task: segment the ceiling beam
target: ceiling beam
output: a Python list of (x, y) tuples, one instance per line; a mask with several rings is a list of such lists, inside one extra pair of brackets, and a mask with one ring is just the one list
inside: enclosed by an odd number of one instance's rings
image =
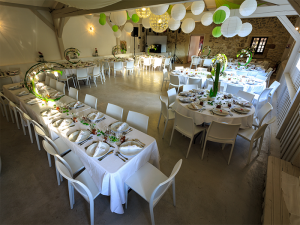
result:
[(69, 7), (61, 9), (54, 10), (52, 13), (53, 18), (71, 17), (94, 13), (108, 12), (124, 10), (129, 9), (135, 9), (135, 8), (151, 6), (165, 4), (174, 4), (192, 2), (195, 0), (143, 0), (139, 1), (133, 0), (121, 0), (123, 1), (101, 8), (88, 10), (78, 9), (74, 7)]
[(299, 16), (300, 14), (300, 4), (298, 0), (288, 0), (289, 2), (292, 6), (298, 13)]
[(277, 16), (277, 17), (281, 22), (284, 26), (294, 39), (294, 40), (298, 42), (299, 40), (300, 42), (300, 36), (299, 32), (295, 29), (295, 27), (286, 16)]
[(35, 6), (22, 4), (13, 3), (5, 2), (0, 1), (0, 5), (7, 6), (22, 8), (25, 8), (35, 10), (39, 10), (50, 11), (50, 8), (46, 7), (39, 6)]
[(54, 31), (55, 31), (54, 25), (45, 18), (39, 11), (33, 9), (29, 9), (40, 19), (50, 28)]
[(265, 0), (263, 1), (278, 5), (289, 5), (289, 4), (288, 0)]

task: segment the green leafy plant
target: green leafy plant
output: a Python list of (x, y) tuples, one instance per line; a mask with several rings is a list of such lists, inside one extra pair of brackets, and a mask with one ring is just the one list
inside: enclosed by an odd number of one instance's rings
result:
[(97, 131), (98, 135), (96, 136), (102, 136), (100, 135), (106, 136), (106, 134), (102, 131), (99, 129)]
[(148, 55), (150, 55), (150, 51), (149, 53), (150, 49), (158, 50), (157, 49), (156, 45), (151, 45), (149, 46), (147, 52), (148, 50)]
[(110, 141), (113, 142), (118, 142), (120, 140), (114, 136), (109, 136)]

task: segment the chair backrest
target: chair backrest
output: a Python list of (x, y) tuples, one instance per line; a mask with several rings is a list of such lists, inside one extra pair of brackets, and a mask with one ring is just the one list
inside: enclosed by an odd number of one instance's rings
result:
[(176, 98), (177, 95), (176, 90), (177, 89), (173, 88), (167, 91), (168, 97), (168, 106), (174, 102), (175, 102)]
[(225, 140), (235, 140), (239, 129), (241, 124), (232, 124), (222, 123), (214, 121), (213, 120), (209, 127), (207, 133), (207, 137), (208, 137), (220, 140), (220, 141)]
[(176, 111), (175, 110), (175, 115), (174, 128), (175, 126), (177, 130), (189, 137), (192, 137), (194, 134), (194, 122), (193, 118), (189, 117), (187, 117), (181, 114)]
[(91, 95), (87, 94), (86, 94), (85, 98), (84, 103), (90, 106), (95, 109), (97, 109), (97, 98)]
[(56, 82), (56, 90), (57, 90), (63, 93), (64, 95), (65, 93), (65, 83), (64, 83), (57, 81)]
[(50, 85), (48, 85), (52, 88), (56, 89), (56, 80), (52, 78), (50, 80)]
[(242, 98), (250, 102), (251, 103), (255, 96), (256, 95), (240, 90), (237, 92), (237, 96)]
[(273, 89), (271, 90), (270, 95), (273, 96), (275, 92), (280, 85), (281, 84), (277, 81), (275, 81), (268, 87)]
[(212, 85), (213, 87), (213, 80), (209, 79), (207, 79), (207, 86)]
[(167, 190), (172, 183), (175, 177), (179, 171), (181, 167), (182, 163), (182, 159), (180, 159), (175, 165), (168, 179), (165, 181), (159, 184), (154, 190), (151, 195), (150, 201), (150, 205), (152, 205), (154, 206)]
[(68, 180), (75, 189), (89, 202), (94, 199), (91, 192), (84, 184), (79, 181), (75, 180), (72, 178), (72, 174), (69, 170), (64, 163), (62, 163), (63, 158), (58, 155), (56, 155), (55, 158), (56, 167), (59, 172), (64, 178)]
[(157, 67), (162, 65), (162, 58), (155, 58), (154, 61), (154, 67)]
[(35, 132), (39, 135), (44, 137), (45, 135), (46, 137), (46, 133), (43, 127), (34, 120), (31, 121), (34, 127)]
[(265, 76), (260, 75), (256, 75), (256, 78), (261, 80), (266, 81), (267, 79), (267, 77)]
[(123, 62), (114, 62), (114, 70), (119, 70), (123, 69)]
[(130, 60), (131, 61), (127, 61), (127, 64), (126, 69), (134, 69), (134, 61)]
[(242, 92), (243, 88), (242, 86), (237, 86), (229, 84), (227, 84), (226, 92), (229, 93), (233, 94), (237, 94), (240, 89)]
[(193, 78), (189, 78), (188, 81), (189, 85), (194, 84), (195, 84), (199, 87), (197, 88), (202, 88), (202, 79), (201, 78), (199, 79)]
[(198, 65), (199, 63), (200, 57), (198, 56), (192, 56), (191, 60), (193, 61), (191, 61), (192, 65)]
[(260, 102), (268, 99), (269, 95), (272, 90), (272, 88), (267, 88), (263, 90), (263, 91), (258, 98), (258, 102)]
[(211, 66), (212, 62), (212, 59), (205, 59), (203, 63), (203, 66), (207, 66), (205, 67)]
[(129, 111), (128, 114), (126, 122), (127, 123), (131, 126), (147, 134), (148, 125), (149, 117), (143, 114), (132, 111)]
[(108, 103), (106, 111), (106, 114), (120, 121), (122, 121), (123, 115), (123, 108), (120, 107), (116, 105), (109, 103)]
[(261, 107), (257, 113), (257, 117), (259, 121), (259, 127), (260, 127), (263, 121), (268, 114), (268, 113), (272, 111), (273, 109), (272, 105), (268, 102), (266, 104)]
[(57, 153), (59, 156), (59, 152), (56, 145), (49, 137), (45, 136), (43, 137), (44, 139), (42, 142), (42, 144), (46, 152), (53, 156), (55, 156)]
[(188, 85), (183, 85), (183, 91), (188, 91), (193, 89), (197, 89), (198, 87), (198, 85), (196, 84), (190, 84)]
[(265, 131), (268, 126), (269, 125), (276, 121), (276, 117), (274, 117), (271, 119), (266, 123), (265, 123), (258, 128), (254, 134), (253, 133), (252, 139), (255, 140), (259, 138), (264, 136)]
[(11, 76), (12, 83), (17, 83), (21, 82), (21, 79), (19, 75), (14, 75), (16, 76)]
[(50, 84), (50, 77), (46, 75), (45, 81), (45, 85), (49, 86)]
[(78, 67), (77, 72), (77, 78), (83, 78), (87, 77), (87, 70), (88, 69), (84, 68), (79, 69)]
[(78, 100), (78, 90), (72, 87), (70, 87), (69, 92), (69, 97), (73, 98), (77, 100)]
[(180, 85), (180, 83), (179, 76), (171, 75), (170, 76), (170, 83), (176, 85)]
[(165, 102), (163, 101), (161, 96), (160, 95), (161, 107), (161, 111), (164, 117), (167, 118), (169, 117), (169, 113), (168, 108)]
[(104, 69), (109, 69), (110, 67), (108, 62), (106, 61), (104, 61), (103, 65)]
[(151, 58), (144, 58), (144, 65), (146, 66), (150, 66), (151, 64)]
[(98, 67), (94, 67), (93, 70), (93, 75), (100, 75), (100, 66), (96, 66)]
[(171, 63), (170, 59), (171, 58), (165, 58), (164, 65), (170, 65), (170, 61)]
[(167, 69), (163, 69), (163, 80), (164, 80), (168, 79), (169, 75)]

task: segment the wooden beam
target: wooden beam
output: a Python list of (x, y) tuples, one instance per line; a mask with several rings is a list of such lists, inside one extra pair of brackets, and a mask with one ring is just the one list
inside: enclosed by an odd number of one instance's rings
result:
[(4, 2), (0, 1), (0, 5), (7, 6), (22, 8), (32, 9), (35, 10), (39, 10), (50, 11), (50, 8), (40, 6), (36, 6), (21, 4), (14, 3)]
[(289, 4), (288, 0), (265, 0), (263, 1), (278, 5), (289, 5)]
[(52, 4), (52, 9), (55, 9), (58, 3), (58, 1), (54, 1), (53, 6)]
[(129, 9), (135, 9), (135, 8), (151, 6), (165, 4), (176, 4), (181, 3), (192, 2), (195, 0), (145, 0), (141, 1), (129, 0), (122, 0), (122, 1), (111, 5), (106, 7), (96, 9), (86, 10), (78, 9), (74, 7), (70, 7), (61, 9), (54, 10), (52, 13), (53, 17), (56, 18), (70, 17), (77, 16), (94, 13), (108, 12), (124, 10)]
[(188, 2), (184, 4), (184, 5), (186, 9), (192, 5), (192, 2)]
[(58, 32), (57, 33), (59, 38), (62, 38), (63, 29), (65, 25), (65, 18), (61, 18), (60, 21), (58, 29)]
[(292, 6), (298, 13), (299, 16), (300, 14), (300, 2), (297, 0), (288, 0), (289, 2)]
[(294, 39), (296, 42), (300, 41), (300, 35), (298, 31), (296, 30), (294, 26), (286, 16), (277, 16), (278, 20), (279, 19), (286, 29)]
[(47, 20), (41, 13), (36, 10), (32, 9), (29, 9), (40, 19), (50, 28), (54, 31), (55, 31), (54, 25)]
[(55, 29), (55, 34), (59, 50), (62, 61), (64, 58), (64, 50), (65, 50), (62, 38), (58, 36), (59, 27), (57, 19), (53, 18), (53, 17), (52, 15), (53, 22)]

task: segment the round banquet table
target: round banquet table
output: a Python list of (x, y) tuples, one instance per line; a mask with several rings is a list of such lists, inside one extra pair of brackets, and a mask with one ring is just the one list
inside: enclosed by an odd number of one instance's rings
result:
[(250, 93), (261, 93), (266, 87), (266, 82), (256, 83), (253, 84), (253, 83), (242, 82), (234, 83), (231, 81), (230, 81), (227, 79), (220, 78), (221, 84), (221, 86), (224, 86), (224, 90), (226, 90), (227, 86), (227, 84), (233, 85), (234, 86), (243, 87), (243, 91)]
[[(239, 114), (235, 112), (230, 111), (232, 114), (232, 116), (228, 115), (226, 116), (222, 116), (214, 114), (213, 114), (209, 111), (215, 107), (215, 106), (208, 105), (207, 101), (204, 101), (204, 107), (207, 109), (201, 112), (197, 110), (193, 110), (187, 107), (191, 103), (182, 103), (178, 98), (183, 96), (177, 96), (176, 100), (173, 106), (172, 105), (172, 109), (185, 116), (193, 118), (196, 125), (200, 125), (204, 123), (210, 123), (213, 121), (221, 122), (225, 122), (229, 124), (241, 124), (240, 128), (242, 129), (251, 128), (253, 123), (253, 118), (255, 111), (255, 110), (254, 106), (251, 106), (250, 112), (246, 114)], [(229, 111), (230, 110), (227, 105), (228, 104), (223, 104), (227, 100), (222, 100), (222, 109)], [(197, 98), (196, 104), (199, 104), (199, 100)], [(232, 106), (236, 106), (233, 103)], [(217, 95), (220, 96), (224, 96), (222, 95)], [(239, 99), (242, 100), (244, 99)]]

